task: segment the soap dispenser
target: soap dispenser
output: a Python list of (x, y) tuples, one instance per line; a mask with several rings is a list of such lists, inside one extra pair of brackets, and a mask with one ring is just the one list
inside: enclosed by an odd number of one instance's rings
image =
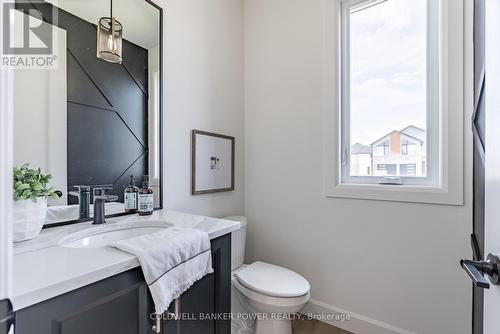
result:
[(129, 213), (133, 213), (137, 212), (138, 206), (138, 197), (139, 189), (135, 186), (135, 182), (133, 176), (134, 175), (130, 175), (130, 179), (128, 187), (125, 190), (124, 194), (124, 198), (125, 212)]
[(143, 216), (152, 214), (154, 210), (154, 201), (153, 190), (149, 186), (149, 176), (145, 174), (142, 187), (138, 193), (138, 213)]

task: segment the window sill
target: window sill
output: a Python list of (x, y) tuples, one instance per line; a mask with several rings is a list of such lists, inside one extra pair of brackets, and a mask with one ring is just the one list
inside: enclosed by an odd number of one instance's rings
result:
[(345, 198), (400, 202), (421, 203), (443, 205), (449, 205), (460, 206), (464, 205), (463, 200), (463, 193), (457, 189), (452, 189), (442, 186), (426, 186), (404, 185), (389, 185), (367, 184), (339, 184), (325, 190), (325, 196), (331, 198)]

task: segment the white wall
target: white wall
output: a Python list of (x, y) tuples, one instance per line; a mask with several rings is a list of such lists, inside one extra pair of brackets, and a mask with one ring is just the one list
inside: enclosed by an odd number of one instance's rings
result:
[[(53, 189), (63, 191), (63, 197), (56, 199), (49, 199), (49, 205), (65, 205), (67, 201), (67, 106), (66, 91), (67, 87), (66, 54), (66, 30), (54, 27), (56, 36), (55, 53), (58, 58), (57, 66), (53, 68), (41, 69), (15, 69), (14, 75), (14, 166), (20, 166), (28, 162), (31, 168), (41, 168), (42, 172), (53, 176), (49, 184)], [(15, 11), (16, 20), (23, 23), (23, 13)], [(22, 40), (22, 29), (16, 29), (17, 38)], [(44, 26), (49, 23), (40, 23)]]
[[(164, 107), (164, 136), (165, 140), (164, 177), (164, 208), (214, 216), (243, 213), (243, 160), (244, 154), (243, 133), (243, 0), (163, 0), (158, 3), (164, 7), (165, 30), (164, 41), (164, 80), (165, 84)], [(236, 164), (235, 191), (223, 193), (195, 196), (191, 195), (191, 129), (196, 129), (236, 136)]]
[[(257, 259), (288, 267), (302, 274), (310, 281), (315, 305), (321, 309), (342, 309), (353, 313), (353, 320), (337, 325), (355, 332), (365, 334), (386, 333), (465, 334), (471, 331), (471, 283), (459, 267), (458, 260), (463, 257), (470, 257), (469, 236), (471, 229), (471, 146), (470, 113), (465, 114), (466, 206), (450, 206), (324, 198), (323, 193), (323, 113), (322, 106), (324, 59), (323, 32), (326, 3), (334, 0), (251, 0), (245, 3), (245, 213), (249, 220), (248, 261)], [(465, 100), (470, 104), (470, 95)]]

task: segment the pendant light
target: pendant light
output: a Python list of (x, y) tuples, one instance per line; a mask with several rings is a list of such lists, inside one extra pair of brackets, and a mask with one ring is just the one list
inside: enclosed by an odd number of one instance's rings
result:
[(122, 36), (123, 28), (120, 22), (117, 21), (113, 16), (113, 2), (110, 0), (110, 16), (100, 18), (97, 25), (97, 57), (112, 63), (122, 63)]

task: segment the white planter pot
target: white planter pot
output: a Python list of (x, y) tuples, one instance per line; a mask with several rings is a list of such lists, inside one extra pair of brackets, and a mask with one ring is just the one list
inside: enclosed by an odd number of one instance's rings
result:
[(40, 197), (35, 203), (31, 199), (18, 201), (14, 201), (14, 213), (13, 236), (14, 242), (17, 242), (32, 239), (38, 236), (44, 224), (47, 210), (47, 199)]

